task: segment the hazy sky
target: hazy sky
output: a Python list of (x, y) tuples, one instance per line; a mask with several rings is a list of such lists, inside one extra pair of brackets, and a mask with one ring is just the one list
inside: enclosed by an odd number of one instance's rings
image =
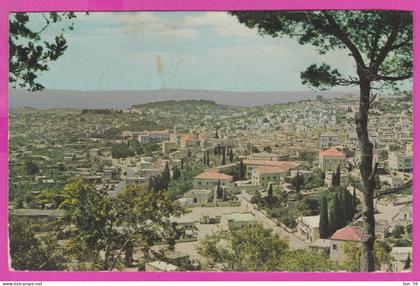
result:
[[(273, 38), (263, 36), (239, 23), (236, 19), (224, 12), (120, 12), (118, 13), (92, 13), (88, 16), (80, 15), (76, 21), (74, 30), (66, 32), (68, 48), (64, 55), (57, 61), (51, 64), (51, 69), (39, 78), (47, 88), (60, 89), (89, 90), (144, 90), (166, 88), (223, 90), (234, 91), (278, 91), (309, 90), (300, 82), (300, 72), (313, 63), (327, 62), (338, 68), (344, 74), (353, 73), (354, 65), (347, 51), (337, 51), (321, 57), (312, 46), (300, 46), (296, 40), (285, 38)], [(57, 27), (50, 27), (44, 36), (55, 35), (59, 31)], [(33, 23), (41, 25), (39, 14)]]

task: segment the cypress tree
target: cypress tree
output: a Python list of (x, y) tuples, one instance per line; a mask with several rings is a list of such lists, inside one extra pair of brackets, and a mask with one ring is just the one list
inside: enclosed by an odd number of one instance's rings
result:
[(217, 198), (218, 200), (222, 199), (223, 195), (223, 192), (221, 186), (220, 180), (218, 180), (217, 190), (216, 192)]
[(218, 129), (216, 129), (215, 138), (218, 139), (219, 137), (218, 133)]
[(209, 153), (209, 152), (207, 149), (206, 154), (207, 159), (206, 164), (208, 166), (210, 166), (210, 161), (209, 156), (210, 158)]
[(164, 170), (162, 176), (162, 185), (163, 189), (167, 189), (169, 184), (170, 178), (170, 172), (168, 163), (166, 162)]
[(355, 206), (353, 202), (353, 198), (351, 194), (348, 192), (346, 193), (347, 197), (348, 214), (348, 220), (351, 221), (354, 219), (355, 211)]
[(411, 268), (411, 258), (409, 254), (404, 264), (404, 268), (402, 269), (407, 270)]
[(320, 213), (319, 232), (320, 238), (328, 238), (330, 234), (330, 228), (328, 216), (328, 202), (326, 196), (324, 195), (321, 202), (320, 209)]
[(338, 165), (336, 173), (336, 177), (335, 182), (336, 182), (336, 186), (340, 186), (341, 184), (341, 176), (340, 165)]
[(244, 180), (245, 176), (245, 167), (243, 163), (243, 162), (242, 158), (240, 161), (239, 172), (239, 178), (240, 180)]
[(300, 180), (301, 182), (299, 171), (297, 171), (296, 180), (296, 193), (300, 193), (301, 188), (300, 187)]
[(345, 192), (343, 189), (341, 189), (338, 196), (339, 200), (338, 199), (339, 204), (340, 216), (339, 223), (339, 227), (341, 228), (345, 226), (347, 224), (349, 216), (348, 212), (347, 199)]
[(340, 212), (340, 207), (339, 203), (338, 194), (336, 193), (331, 206), (329, 221), (331, 233), (333, 233), (340, 228), (341, 224), (340, 220), (340, 216), (342, 215)]
[(267, 193), (269, 199), (271, 200), (273, 197), (273, 190), (272, 185), (270, 182)]
[(184, 167), (184, 158), (181, 158), (181, 169), (185, 168)]

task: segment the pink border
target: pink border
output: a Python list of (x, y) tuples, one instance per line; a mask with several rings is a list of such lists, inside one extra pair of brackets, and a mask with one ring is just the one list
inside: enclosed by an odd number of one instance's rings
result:
[[(413, 271), (406, 273), (218, 273), (190, 272), (186, 273), (102, 272), (9, 272), (7, 260), (7, 206), (8, 166), (7, 156), (8, 144), (7, 140), (8, 136), (8, 69), (7, 65), (8, 59), (8, 12), (29, 11), (97, 11), (164, 10), (168, 11), (179, 10), (240, 10), (331, 9), (378, 9), (405, 10), (414, 12), (415, 34), (415, 43), (414, 54), (420, 54), (420, 33), (418, 33), (420, 20), (420, 4), (414, 0), (310, 0), (269, 0), (265, 1), (247, 0), (223, 0), (202, 1), (192, 0), (145, 0), (141, 1), (127, 0), (47, 0), (40, 1), (30, 0), (0, 0), (0, 7), (0, 80), (0, 223), (0, 280), (19, 281), (27, 280), (34, 281), (44, 281), (67, 280), (80, 281), (93, 280), (108, 281), (155, 280), (192, 280), (199, 281), (212, 280), (216, 281), (227, 280), (261, 280), (268, 281), (272, 280), (311, 281), (315, 280), (356, 281), (413, 281), (420, 280), (420, 269), (419, 265), (420, 251), (420, 230), (415, 222), (413, 237)], [(420, 144), (418, 136), (420, 129), (417, 115), (420, 111), (420, 101), (416, 99), (419, 88), (416, 82), (414, 88), (414, 143), (414, 170), (418, 169), (418, 162), (420, 154), (416, 151)], [(420, 58), (415, 56), (414, 78), (419, 78)], [(417, 201), (418, 195), (414, 194), (413, 211), (415, 219), (420, 215), (416, 209), (420, 205)], [(419, 189), (420, 182), (415, 176), (414, 183), (414, 189)]]

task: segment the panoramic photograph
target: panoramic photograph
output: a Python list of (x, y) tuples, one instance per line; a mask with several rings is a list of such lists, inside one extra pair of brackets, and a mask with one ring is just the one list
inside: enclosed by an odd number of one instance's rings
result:
[(413, 17), (411, 12), (376, 10), (317, 11), (75, 12), (9, 13), (9, 125), (8, 176), (9, 268), (13, 271), (232, 272), (411, 272), (413, 267), (412, 244), (413, 112)]

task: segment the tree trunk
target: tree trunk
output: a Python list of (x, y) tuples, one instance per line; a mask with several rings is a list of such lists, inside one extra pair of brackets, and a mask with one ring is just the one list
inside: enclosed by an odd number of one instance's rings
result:
[(373, 144), (369, 141), (368, 126), (368, 115), (370, 100), (370, 80), (362, 79), (360, 83), (360, 96), (359, 113), (358, 118), (356, 118), (358, 141), (361, 154), (361, 163), (360, 168), (363, 190), (363, 197), (361, 201), (362, 207), (362, 219), (363, 223), (362, 230), (363, 238), (361, 252), (361, 257), (360, 270), (363, 272), (370, 272), (375, 270), (374, 257), (375, 230), (374, 207), (373, 203), (374, 187), (376, 167), (373, 169)]

